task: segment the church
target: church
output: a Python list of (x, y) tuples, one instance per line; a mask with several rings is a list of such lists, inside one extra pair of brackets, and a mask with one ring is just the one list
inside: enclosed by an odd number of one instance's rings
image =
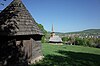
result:
[(57, 35), (55, 35), (54, 28), (52, 24), (52, 30), (51, 35), (49, 41), (49, 43), (62, 43), (62, 39)]

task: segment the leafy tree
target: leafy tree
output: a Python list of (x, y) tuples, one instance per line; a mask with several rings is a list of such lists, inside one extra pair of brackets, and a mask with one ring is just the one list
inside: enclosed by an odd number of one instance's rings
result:
[(39, 28), (43, 31), (44, 36), (42, 37), (41, 42), (44, 43), (46, 42), (46, 38), (47, 32), (44, 28), (42, 24), (37, 24)]
[(70, 39), (67, 37), (63, 37), (62, 39), (63, 43), (64, 43)]
[(75, 44), (78, 45), (83, 45), (84, 43), (83, 39), (81, 38), (76, 37), (75, 40)]
[(47, 33), (47, 32), (44, 28), (42, 24), (38, 24), (38, 26), (43, 32), (45, 36)]

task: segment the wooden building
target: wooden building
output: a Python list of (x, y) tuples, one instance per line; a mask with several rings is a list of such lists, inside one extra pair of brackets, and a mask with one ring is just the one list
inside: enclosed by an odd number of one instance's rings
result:
[(54, 28), (52, 24), (52, 28), (51, 37), (50, 35), (49, 43), (58, 43), (56, 44), (61, 43), (62, 43), (62, 39), (57, 35), (55, 35)]
[(37, 24), (22, 2), (21, 0), (13, 0), (2, 12), (1, 10), (0, 17), (0, 65), (15, 66), (24, 66), (28, 64), (29, 63), (34, 63), (35, 61), (40, 59), (41, 57), (42, 59), (41, 46), (41, 41), (40, 43), (41, 38), (43, 35), (42, 31), (39, 28)]

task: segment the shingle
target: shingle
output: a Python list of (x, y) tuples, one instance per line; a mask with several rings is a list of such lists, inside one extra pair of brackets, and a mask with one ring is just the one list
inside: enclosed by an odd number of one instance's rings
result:
[[(41, 31), (37, 25), (37, 24), (31, 15), (26, 8), (22, 2), (23, 1), (17, 0), (13, 0), (0, 14), (0, 35), (25, 35), (36, 34), (43, 35), (42, 31)], [(16, 26), (10, 26), (16, 28), (14, 30), (7, 26), (10, 24), (10, 23)], [(5, 28), (6, 26), (7, 30), (4, 29), (3, 31), (2, 27), (3, 25), (7, 25), (3, 28)], [(13, 31), (16, 31), (16, 33), (13, 33)], [(9, 31), (10, 32), (7, 31), (8, 29)], [(11, 33), (10, 31), (11, 29)]]
[(62, 42), (61, 38), (58, 36), (52, 36), (54, 37), (50, 37), (49, 42)]

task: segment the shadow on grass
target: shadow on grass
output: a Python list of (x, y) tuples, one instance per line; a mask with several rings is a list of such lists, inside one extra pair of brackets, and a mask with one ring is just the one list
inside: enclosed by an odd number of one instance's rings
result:
[(100, 66), (100, 55), (98, 55), (86, 53), (75, 52), (67, 51), (60, 50), (56, 52), (61, 54), (63, 55), (49, 55), (45, 56), (45, 58), (41, 61), (38, 63), (32, 66)]

